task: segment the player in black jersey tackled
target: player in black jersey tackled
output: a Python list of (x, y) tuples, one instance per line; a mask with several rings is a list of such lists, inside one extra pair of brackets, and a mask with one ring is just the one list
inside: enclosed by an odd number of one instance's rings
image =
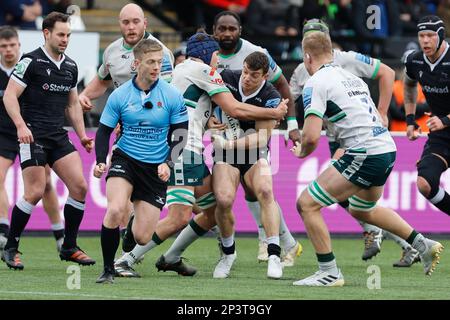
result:
[(19, 153), (24, 183), (24, 196), (15, 204), (12, 214), (10, 231), (2, 258), (9, 268), (24, 269), (18, 250), (20, 237), (30, 217), (32, 210), (42, 197), (45, 189), (45, 167), (47, 163), (62, 180), (69, 190), (69, 195), (64, 208), (65, 224), (65, 237), (60, 254), (61, 260), (71, 261), (84, 265), (90, 265), (96, 263), (77, 246), (77, 236), (79, 227), (83, 218), (87, 185), (83, 172), (80, 156), (69, 140), (67, 132), (63, 127), (66, 113), (85, 150), (89, 152), (93, 149), (93, 139), (86, 136), (81, 107), (78, 100), (77, 85), (78, 72), (76, 63), (64, 54), (69, 42), (70, 32), (69, 15), (53, 12), (44, 19), (42, 27), (45, 40), (45, 45), (23, 56), (12, 74), (3, 98), (6, 109), (16, 128), (20, 147)]
[(447, 170), (450, 160), (450, 104), (450, 56), (449, 45), (445, 40), (445, 27), (443, 22), (438, 16), (426, 16), (420, 20), (417, 26), (418, 30), (418, 38), (421, 50), (410, 53), (406, 58), (405, 81), (404, 92), (407, 123), (407, 138), (412, 141), (417, 139), (420, 133), (420, 128), (415, 121), (415, 117), (417, 90), (417, 83), (421, 84), (424, 95), (433, 113), (427, 122), (430, 132), (420, 160), (417, 164), (418, 171), (417, 184), (420, 193), (444, 213), (450, 216), (450, 196), (440, 185), (440, 178), (443, 172)]

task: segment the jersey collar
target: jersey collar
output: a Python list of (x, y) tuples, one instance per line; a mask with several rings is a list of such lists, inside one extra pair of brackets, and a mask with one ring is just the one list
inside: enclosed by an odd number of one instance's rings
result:
[(44, 46), (41, 46), (41, 49), (50, 61), (54, 63), (57, 67), (59, 70), (61, 67), (62, 62), (65, 60), (65, 54), (62, 54), (61, 53), (62, 57), (59, 61), (54, 60), (47, 51)]
[[(122, 38), (122, 45), (124, 49), (129, 50), (131, 50), (135, 47), (130, 46), (126, 43), (124, 38)], [(146, 31), (145, 32), (143, 38), (140, 40), (145, 39), (147, 39), (150, 35), (150, 33)]]
[(243, 42), (241, 38), (238, 41), (237, 45), (234, 52), (230, 54), (226, 55), (219, 53), (218, 56), (224, 58), (228, 58), (238, 53), (241, 48), (242, 48)]
[(441, 61), (445, 56), (447, 53), (449, 48), (449, 44), (445, 41), (443, 42), (446, 44), (446, 48), (439, 58), (433, 63), (432, 64), (423, 52), (423, 55), (424, 61), (428, 64), (432, 72), (434, 69)]
[(159, 81), (159, 79), (158, 79), (152, 84), (148, 90), (143, 90), (140, 88), (139, 87), (136, 82), (137, 75), (135, 75), (132, 79), (132, 83), (135, 88), (139, 91), (145, 92), (147, 94), (153, 90), (157, 85)]
[(239, 83), (238, 88), (239, 86), (239, 92), (242, 98), (242, 102), (244, 102), (254, 97), (259, 94), (259, 93), (262, 89), (266, 83), (266, 80), (264, 81), (263, 82), (259, 88), (253, 93), (246, 97), (243, 91), (242, 84), (242, 73), (239, 79)]

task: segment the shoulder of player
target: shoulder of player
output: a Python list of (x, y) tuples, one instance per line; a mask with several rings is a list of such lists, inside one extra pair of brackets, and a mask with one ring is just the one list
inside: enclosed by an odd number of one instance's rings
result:
[(157, 87), (162, 93), (163, 96), (172, 97), (181, 96), (181, 94), (179, 90), (172, 84), (160, 79), (158, 82)]
[(241, 49), (249, 49), (253, 51), (265, 52), (265, 49), (263, 47), (256, 45), (249, 41), (242, 38), (241, 37), (242, 43)]
[(238, 70), (233, 70), (225, 69), (220, 72), (220, 76), (221, 76), (224, 82), (229, 83), (235, 83), (236, 81), (238, 82), (241, 75), (242, 71)]
[(70, 56), (65, 55), (65, 58), (63, 64), (65, 64), (70, 67), (75, 68), (77, 68), (77, 64), (74, 60), (69, 57)]
[(405, 58), (405, 65), (423, 65), (425, 62), (422, 51), (416, 50), (417, 51), (413, 51), (407, 54)]

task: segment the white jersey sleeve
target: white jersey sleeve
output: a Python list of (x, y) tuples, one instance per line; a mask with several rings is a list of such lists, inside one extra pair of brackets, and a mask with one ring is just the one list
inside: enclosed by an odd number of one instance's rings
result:
[(297, 66), (292, 75), (289, 84), (291, 93), (293, 97), (294, 101), (295, 101), (301, 96), (303, 92), (303, 88), (306, 82), (310, 77), (304, 65), (304, 63), (302, 63)]
[(326, 111), (327, 105), (327, 90), (325, 84), (319, 85), (315, 85), (316, 78), (310, 78), (305, 84), (303, 92), (303, 100), (305, 113), (304, 114), (305, 119), (310, 115), (315, 115), (321, 118), (323, 118)]
[(334, 50), (334, 64), (341, 66), (345, 70), (349, 72), (358, 77), (364, 78), (375, 79), (378, 73), (381, 64), (380, 60), (367, 56), (357, 52), (351, 51), (346, 52), (344, 51)]

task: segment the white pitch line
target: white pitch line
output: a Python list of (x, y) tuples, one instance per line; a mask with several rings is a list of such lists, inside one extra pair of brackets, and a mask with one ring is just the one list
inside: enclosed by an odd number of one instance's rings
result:
[(26, 294), (30, 295), (47, 296), (61, 296), (78, 297), (95, 298), (112, 299), (116, 299), (139, 300), (164, 300), (160, 298), (150, 297), (138, 297), (120, 296), (100, 295), (80, 293), (49, 292), (29, 291), (0, 291), (0, 299), (2, 299), (2, 294), (18, 294), (22, 295)]

